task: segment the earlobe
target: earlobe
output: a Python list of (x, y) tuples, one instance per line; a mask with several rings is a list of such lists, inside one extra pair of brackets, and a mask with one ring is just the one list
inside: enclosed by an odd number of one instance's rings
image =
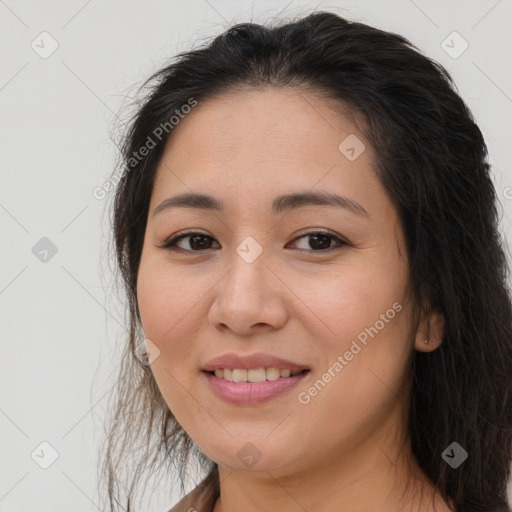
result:
[(444, 335), (444, 327), (445, 323), (444, 316), (440, 313), (436, 311), (432, 311), (424, 316), (419, 325), (416, 333), (415, 344), (415, 349), (422, 352), (430, 352), (438, 348), (442, 343)]

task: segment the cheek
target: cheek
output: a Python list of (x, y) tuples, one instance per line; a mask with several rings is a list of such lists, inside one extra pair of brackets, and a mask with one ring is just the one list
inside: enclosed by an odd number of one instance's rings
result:
[[(337, 269), (334, 278), (314, 281), (304, 288), (305, 298), (303, 302), (312, 304), (316, 314), (328, 328), (326, 337), (316, 337), (317, 344), (322, 343), (322, 362), (316, 373), (321, 380), (311, 394), (304, 390), (309, 395), (323, 395), (323, 399), (315, 400), (319, 406), (323, 400), (330, 405), (324, 411), (341, 405), (355, 414), (365, 409), (370, 410), (375, 406), (375, 401), (390, 395), (390, 389), (397, 390), (402, 383), (411, 349), (408, 338), (410, 311), (405, 301), (403, 285), (400, 274), (375, 266), (366, 265), (361, 267), (353, 266), (346, 270)], [(322, 414), (322, 410), (317, 410), (317, 414)]]
[(158, 357), (153, 363), (151, 367), (158, 384), (169, 404), (175, 401), (175, 396), (181, 387), (174, 382), (174, 378), (188, 388), (196, 375), (197, 367), (197, 354), (201, 354), (202, 344), (208, 342), (199, 334), (204, 318), (204, 301), (212, 285), (207, 279), (195, 278), (186, 271), (173, 268), (158, 255), (141, 258), (137, 286), (137, 296), (142, 326), (145, 337), (155, 344), (159, 351)]
[[(390, 271), (373, 266), (360, 264), (334, 269), (330, 275), (317, 275), (306, 283), (302, 277), (302, 283), (300, 297), (308, 309), (314, 312), (319, 321), (323, 324), (327, 339), (332, 340), (333, 345), (340, 349), (340, 340), (350, 341), (366, 328), (372, 326), (380, 319), (382, 314), (392, 319), (397, 316), (392, 304), (399, 303), (403, 300), (402, 282), (397, 282), (398, 276)], [(391, 321), (386, 324), (386, 332), (395, 321)]]
[(137, 296), (138, 306), (145, 335), (154, 342), (158, 341), (160, 337), (158, 333), (163, 329), (164, 317), (161, 312), (166, 310), (167, 302), (162, 291), (161, 274), (155, 268), (151, 266), (150, 262), (146, 262), (143, 257), (139, 270), (137, 282)]
[(185, 289), (180, 279), (180, 273), (171, 271), (159, 262), (154, 259), (142, 257), (140, 265), (137, 284), (137, 295), (142, 327), (146, 338), (150, 340), (159, 350), (158, 357), (151, 363), (151, 370), (154, 376), (158, 387), (166, 403), (175, 416), (181, 419), (188, 416), (187, 410), (193, 410), (194, 402), (190, 400), (189, 392), (185, 391), (192, 385), (189, 381), (193, 374), (190, 367), (190, 345), (189, 341), (192, 316), (187, 315), (198, 298), (190, 296), (190, 291), (179, 292)]
[[(399, 421), (394, 413), (403, 403), (410, 349), (407, 342), (407, 309), (396, 301), (395, 309), (382, 309), (376, 304), (368, 304), (369, 312), (364, 308), (352, 317), (342, 315), (338, 321), (338, 338), (325, 346), (325, 364), (318, 368), (314, 379), (297, 391), (297, 399), (300, 403), (299, 414), (305, 419), (297, 430), (297, 435), (313, 439), (319, 452), (325, 448), (320, 439), (331, 439), (336, 443), (347, 443), (350, 447), (380, 428), (392, 416), (394, 421)], [(385, 314), (388, 323), (376, 316), (374, 312)], [(305, 418), (315, 418), (314, 424)]]
[(200, 291), (187, 285), (187, 281), (184, 277), (184, 273), (170, 268), (156, 258), (142, 256), (137, 283), (137, 297), (142, 326), (146, 337), (157, 343), (163, 343), (167, 337), (172, 335), (179, 320), (191, 310), (195, 302), (197, 302)]

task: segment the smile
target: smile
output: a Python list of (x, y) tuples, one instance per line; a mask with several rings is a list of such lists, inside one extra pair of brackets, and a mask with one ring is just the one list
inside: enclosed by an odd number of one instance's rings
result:
[[(272, 399), (290, 390), (309, 374), (311, 370), (304, 370), (292, 376), (290, 370), (280, 370), (277, 378), (275, 368), (271, 368), (270, 374), (271, 378), (267, 380), (267, 370), (263, 368), (251, 370), (240, 369), (228, 370), (228, 376), (230, 371), (232, 380), (225, 379), (225, 374), (226, 370), (216, 370), (216, 374), (222, 372), (222, 376), (218, 377), (212, 372), (203, 372), (209, 386), (215, 396), (228, 403), (240, 405), (254, 405), (262, 403)], [(263, 376), (263, 371), (265, 371), (265, 380), (248, 381), (252, 374), (253, 378), (257, 378), (261, 379)], [(285, 376), (280, 376), (282, 371)]]

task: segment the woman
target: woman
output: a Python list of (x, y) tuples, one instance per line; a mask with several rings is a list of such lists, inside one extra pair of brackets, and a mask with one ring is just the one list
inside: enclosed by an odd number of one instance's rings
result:
[[(113, 207), (113, 224), (118, 266), (125, 283), (130, 313), (130, 332), (105, 451), (104, 470), (108, 485), (111, 510), (131, 509), (142, 470), (176, 467), (183, 484), (190, 459), (199, 461), (207, 476), (172, 509), (222, 512), (267, 510), (294, 511), (510, 511), (505, 493), (512, 459), (512, 306), (506, 284), (508, 270), (498, 227), (497, 202), (481, 133), (444, 68), (421, 54), (403, 37), (343, 19), (333, 13), (319, 12), (274, 28), (244, 23), (231, 28), (204, 47), (179, 55), (175, 62), (151, 77), (158, 81), (136, 113), (124, 139), (122, 171)], [(119, 485), (125, 452), (141, 439), (148, 441), (129, 467), (135, 471), (124, 499)], [(148, 360), (138, 356), (141, 346), (146, 348)]]

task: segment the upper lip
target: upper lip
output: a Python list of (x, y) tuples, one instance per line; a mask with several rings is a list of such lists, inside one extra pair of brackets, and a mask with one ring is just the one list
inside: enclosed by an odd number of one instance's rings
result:
[(293, 372), (299, 372), (303, 370), (310, 370), (307, 366), (289, 361), (269, 354), (261, 353), (257, 353), (249, 355), (240, 355), (233, 353), (227, 353), (214, 358), (203, 365), (203, 370), (210, 372), (219, 369), (251, 369), (266, 368), (289, 369)]

